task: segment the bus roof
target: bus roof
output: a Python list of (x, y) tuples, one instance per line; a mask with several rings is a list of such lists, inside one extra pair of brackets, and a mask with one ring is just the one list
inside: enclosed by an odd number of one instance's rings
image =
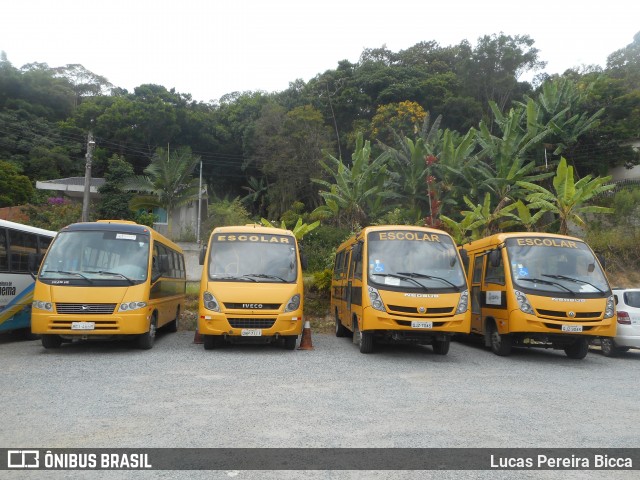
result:
[(38, 234), (45, 236), (52, 237), (56, 235), (57, 231), (48, 230), (18, 223), (6, 220), (0, 220), (0, 227), (10, 228), (15, 230)]
[(498, 245), (504, 243), (507, 239), (514, 238), (539, 237), (554, 238), (575, 241), (585, 243), (582, 239), (575, 237), (549, 233), (535, 232), (509, 232), (507, 233), (499, 233), (489, 236), (461, 245), (462, 248), (475, 250), (478, 249), (487, 248), (492, 245)]
[(217, 227), (213, 230), (212, 235), (215, 233), (258, 233), (273, 234), (286, 235), (295, 236), (291, 230), (278, 228), (274, 227), (269, 227), (257, 224), (245, 224), (247, 225), (229, 226), (223, 226)]
[(376, 225), (372, 226), (364, 227), (361, 231), (347, 239), (339, 246), (337, 250), (341, 250), (361, 239), (370, 232), (377, 231), (386, 231), (390, 230), (394, 231), (401, 230), (405, 230), (427, 232), (450, 237), (448, 233), (442, 230), (430, 227), (409, 225)]

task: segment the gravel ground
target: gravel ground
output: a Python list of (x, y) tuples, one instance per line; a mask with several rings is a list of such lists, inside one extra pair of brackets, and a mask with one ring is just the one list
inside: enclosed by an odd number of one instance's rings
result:
[[(618, 359), (605, 358), (596, 350), (580, 361), (568, 359), (561, 350), (517, 350), (508, 358), (497, 357), (477, 344), (453, 342), (447, 357), (434, 354), (430, 347), (404, 346), (381, 346), (375, 354), (362, 355), (348, 339), (313, 333), (314, 351), (287, 351), (274, 346), (236, 345), (209, 352), (193, 342), (193, 331), (159, 335), (152, 351), (139, 351), (126, 342), (98, 342), (66, 344), (59, 350), (43, 350), (39, 341), (0, 340), (2, 421), (0, 445), (6, 448), (297, 447), (568, 447), (616, 448), (640, 446), (637, 387), (640, 376), (640, 352), (631, 352)], [(285, 472), (251, 471), (207, 472), (148, 471), (134, 473), (141, 478), (398, 478), (602, 478), (604, 472), (495, 472), (384, 472), (328, 471)], [(87, 472), (11, 472), (6, 478), (87, 478)], [(100, 472), (103, 478), (131, 478), (131, 472)], [(635, 478), (634, 472), (607, 472), (607, 478)]]

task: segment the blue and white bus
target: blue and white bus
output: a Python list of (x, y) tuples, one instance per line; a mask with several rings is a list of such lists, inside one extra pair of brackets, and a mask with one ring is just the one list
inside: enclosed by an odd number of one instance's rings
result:
[(29, 269), (29, 256), (32, 254), (40, 260), (57, 232), (29, 226), (5, 220), (0, 220), (0, 333), (23, 329), (30, 334), (31, 307), (33, 298), (34, 278)]

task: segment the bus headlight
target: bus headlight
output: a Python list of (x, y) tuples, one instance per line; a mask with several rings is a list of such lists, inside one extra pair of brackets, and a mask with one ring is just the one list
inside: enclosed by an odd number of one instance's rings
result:
[(455, 314), (459, 314), (464, 313), (467, 311), (468, 307), (468, 290), (464, 290), (461, 294)]
[(35, 300), (32, 303), (32, 308), (51, 312), (53, 311), (53, 306), (51, 302), (47, 302)]
[(300, 306), (300, 296), (301, 295), (297, 294), (290, 298), (286, 305), (284, 312), (291, 312), (297, 310)]
[(383, 302), (379, 294), (378, 290), (372, 287), (368, 287), (368, 293), (371, 305), (374, 309), (385, 312), (386, 310)]
[(615, 297), (611, 296), (609, 297), (608, 297), (606, 306), (604, 316), (605, 319), (614, 317), (615, 307), (614, 298)]
[(527, 298), (525, 294), (517, 290), (514, 291), (518, 305), (521, 311), (528, 314), (534, 314), (534, 310)]
[(205, 291), (203, 295), (203, 304), (206, 309), (217, 312), (220, 312), (220, 307), (218, 302), (214, 296), (214, 295), (207, 291)]
[(142, 301), (133, 301), (131, 302), (126, 302), (121, 304), (118, 309), (118, 312), (123, 312), (135, 310), (143, 308), (147, 306), (147, 303)]

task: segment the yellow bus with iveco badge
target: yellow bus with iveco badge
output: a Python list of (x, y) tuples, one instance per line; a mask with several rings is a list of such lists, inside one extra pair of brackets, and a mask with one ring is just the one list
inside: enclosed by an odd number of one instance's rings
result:
[(448, 353), (452, 334), (469, 332), (470, 321), (467, 284), (462, 261), (454, 241), (445, 231), (423, 227), (393, 225), (367, 227), (340, 245), (337, 249), (331, 288), (331, 311), (335, 318), (335, 332), (338, 337), (351, 335), (362, 353), (372, 353), (375, 343), (393, 341), (431, 345), (435, 353), (444, 355)]
[(181, 248), (151, 228), (129, 221), (103, 220), (98, 222), (76, 223), (63, 228), (54, 239), (42, 263), (36, 280), (32, 310), (32, 333), (42, 335), (42, 345), (46, 348), (58, 348), (65, 341), (77, 339), (108, 339), (122, 336), (136, 339), (139, 348), (149, 349), (153, 346), (157, 329), (163, 327), (168, 331), (177, 332), (177, 323), (185, 302), (186, 280), (184, 256)]
[(587, 356), (590, 338), (616, 336), (616, 318), (614, 300), (611, 289), (601, 264), (588, 245), (578, 238), (544, 233), (501, 233), (462, 245), (469, 258), (468, 275), (472, 301), (471, 333), (484, 336), (485, 345), (499, 356), (509, 355), (513, 346), (563, 349), (569, 358), (581, 359)]
[(216, 227), (211, 234), (206, 251), (202, 252), (200, 263), (204, 265), (200, 288), (198, 330), (202, 337), (205, 350), (209, 350), (221, 346), (224, 342), (239, 343), (282, 343), (285, 349), (293, 350), (303, 327), (303, 282), (301, 257), (295, 235), (289, 230), (251, 224), (243, 226)]

